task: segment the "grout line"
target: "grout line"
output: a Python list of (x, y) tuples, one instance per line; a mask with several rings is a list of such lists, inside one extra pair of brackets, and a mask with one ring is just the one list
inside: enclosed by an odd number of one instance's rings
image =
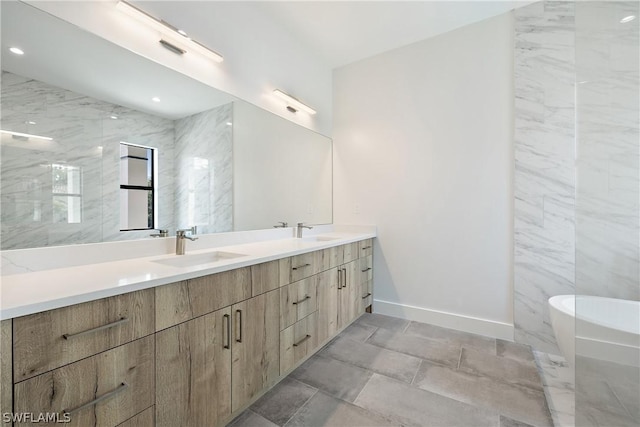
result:
[(414, 374), (410, 383), (408, 383), (412, 386), (416, 386), (415, 385), (414, 383), (418, 373), (424, 362), (424, 360), (421, 360), (420, 363), (417, 368)]
[[(371, 373), (371, 375), (365, 384), (351, 403), (355, 405), (355, 403), (356, 401), (370, 382), (373, 377), (375, 373), (375, 372), (367, 370), (367, 371)], [(356, 406), (358, 406), (357, 404)]]
[(462, 355), (464, 347), (461, 346), (460, 349), (460, 353), (457, 365), (456, 370), (459, 370), (461, 363)]
[[(283, 427), (285, 427), (295, 416), (302, 408), (306, 406), (311, 399), (319, 392), (319, 389), (316, 388), (315, 392), (294, 412), (291, 416), (282, 426)], [(308, 384), (304, 383), (302, 383), (306, 385)]]
[(622, 401), (611, 385), (610, 386), (609, 381), (605, 380), (606, 381), (603, 381), (614, 396), (616, 400), (619, 404), (626, 412), (632, 419), (634, 417), (633, 416), (630, 411)]
[(404, 334), (405, 334), (410, 325), (411, 325), (412, 321), (408, 321), (407, 325), (404, 328), (401, 333)]
[(373, 335), (376, 332), (380, 329), (379, 327), (375, 327), (373, 331), (364, 339), (363, 343), (366, 343)]

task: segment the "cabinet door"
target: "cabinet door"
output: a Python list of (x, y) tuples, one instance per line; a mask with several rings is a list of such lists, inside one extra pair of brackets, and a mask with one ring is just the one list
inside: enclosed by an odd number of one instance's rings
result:
[(333, 268), (321, 273), (316, 276), (317, 299), (318, 309), (318, 325), (317, 329), (318, 343), (322, 343), (334, 335), (338, 328), (338, 275), (339, 273), (337, 268)]
[(158, 426), (214, 426), (231, 414), (231, 311), (228, 307), (156, 333), (156, 420)]
[(358, 269), (360, 263), (356, 260), (339, 267), (340, 273), (340, 280), (338, 288), (338, 324), (340, 329), (349, 324), (357, 315), (360, 306), (359, 297), (360, 287), (358, 281), (360, 275)]
[(253, 397), (264, 389), (273, 385), (279, 376), (279, 317), (280, 313), (279, 302), (280, 298), (278, 289), (236, 304), (232, 306), (233, 329), (232, 346), (232, 411), (236, 411), (242, 407)]
[[(8, 413), (12, 412), (13, 404), (12, 352), (12, 320), (3, 320), (0, 324), (0, 414)], [(1, 426), (11, 426), (11, 423), (2, 419), (0, 423)]]

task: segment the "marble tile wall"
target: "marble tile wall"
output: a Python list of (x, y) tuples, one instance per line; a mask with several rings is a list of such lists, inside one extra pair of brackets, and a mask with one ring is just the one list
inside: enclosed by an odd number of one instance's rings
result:
[(548, 353), (559, 354), (550, 322), (547, 300), (550, 296), (574, 293), (575, 241), (575, 157), (574, 118), (575, 111), (574, 92), (575, 65), (574, 56), (574, 2), (542, 1), (515, 10), (515, 170), (514, 267), (514, 319), (516, 340)]
[(233, 103), (225, 105), (175, 121), (176, 138), (175, 153), (175, 200), (176, 224), (178, 228), (189, 228), (194, 225), (198, 226), (198, 233), (212, 233), (233, 231), (233, 115)]
[[(94, 99), (63, 89), (3, 71), (1, 85), (2, 110), (1, 123), (2, 129), (53, 137), (53, 141), (30, 139), (25, 141), (3, 134), (0, 151), (2, 166), (0, 178), (2, 211), (1, 232), (1, 249), (12, 249), (129, 239), (148, 235), (148, 232), (119, 232), (119, 142), (124, 141), (159, 148), (160, 181), (159, 186), (159, 227), (168, 227), (174, 224), (173, 211), (173, 167), (174, 125), (172, 121)], [(52, 165), (71, 166), (81, 169), (82, 212), (79, 223), (55, 222), (54, 205), (63, 199), (52, 196)], [(111, 119), (113, 114), (118, 120)]]

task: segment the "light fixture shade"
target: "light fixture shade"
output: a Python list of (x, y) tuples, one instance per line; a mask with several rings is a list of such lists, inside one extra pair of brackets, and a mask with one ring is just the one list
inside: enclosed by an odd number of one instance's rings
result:
[(278, 89), (275, 89), (273, 92), (274, 95), (283, 100), (286, 101), (288, 106), (292, 107), (296, 110), (301, 110), (306, 112), (311, 115), (315, 115), (317, 111), (312, 108), (301, 102), (295, 98), (285, 93)]
[(117, 9), (141, 22), (160, 33), (162, 39), (164, 39), (181, 48), (186, 52), (195, 52), (219, 63), (223, 61), (223, 56), (196, 41), (184, 35), (187, 33), (182, 32), (169, 24), (158, 20), (152, 16), (123, 0), (120, 0), (116, 6)]

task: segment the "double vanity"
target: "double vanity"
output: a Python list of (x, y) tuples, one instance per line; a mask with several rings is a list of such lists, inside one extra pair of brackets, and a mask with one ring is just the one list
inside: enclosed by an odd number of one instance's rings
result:
[(20, 422), (48, 415), (50, 421), (71, 419), (70, 426), (223, 426), (278, 382), (372, 305), (372, 261), (374, 230), (335, 231), (299, 239), (288, 238), (205, 248), (187, 247), (187, 255), (157, 255), (3, 275), (1, 395), (2, 413), (12, 413)]

